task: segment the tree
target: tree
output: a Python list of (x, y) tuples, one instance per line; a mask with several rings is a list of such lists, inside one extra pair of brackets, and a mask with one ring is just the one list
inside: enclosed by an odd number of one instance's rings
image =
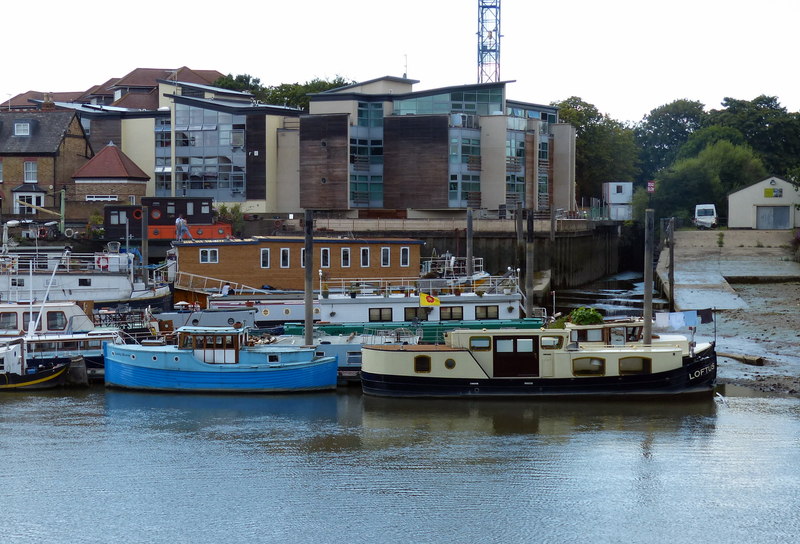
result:
[(727, 141), (735, 145), (744, 145), (746, 144), (743, 134), (738, 130), (734, 128), (717, 125), (714, 125), (701, 128), (692, 133), (687, 140), (681, 147), (676, 158), (681, 159), (695, 157), (704, 149), (709, 145), (713, 144), (720, 141)]
[(283, 83), (276, 86), (263, 87), (258, 79), (246, 74), (234, 76), (230, 74), (214, 81), (213, 85), (220, 88), (250, 92), (256, 100), (265, 104), (299, 108), (307, 112), (309, 107), (309, 95), (355, 83), (337, 75), (333, 80), (327, 80), (315, 78), (302, 84), (298, 83)]
[(754, 151), (760, 155), (769, 172), (778, 175), (785, 175), (792, 169), (800, 166), (800, 113), (788, 113), (775, 96), (761, 95), (750, 101), (727, 97), (722, 101), (723, 109), (710, 111), (708, 117), (708, 124), (734, 128), (743, 134), (746, 143), (752, 147)]
[(213, 84), (213, 86), (220, 88), (252, 93), (255, 99), (263, 101), (266, 95), (266, 89), (260, 83), (260, 78), (254, 78), (248, 74), (243, 74), (235, 76), (229, 74), (216, 80)]
[(635, 127), (636, 141), (641, 149), (641, 179), (645, 181), (652, 179), (658, 171), (674, 162), (681, 147), (695, 131), (701, 127), (706, 114), (702, 102), (685, 99), (680, 99), (654, 109)]
[(727, 215), (727, 194), (765, 177), (766, 171), (759, 157), (747, 146), (736, 146), (728, 141), (722, 140), (708, 146), (695, 157), (678, 160), (669, 167), (661, 170), (656, 179), (656, 190), (653, 200), (653, 205), (660, 217), (675, 216), (688, 221), (691, 217), (694, 206), (699, 203), (714, 203), (721, 215)]
[(638, 172), (638, 153), (632, 129), (626, 127), (621, 123), (600, 112), (595, 106), (584, 101), (580, 98), (574, 96), (565, 100), (551, 104), (559, 107), (559, 120), (573, 125), (576, 130), (576, 178), (579, 197), (600, 197), (602, 193), (602, 183), (614, 181), (633, 181)]

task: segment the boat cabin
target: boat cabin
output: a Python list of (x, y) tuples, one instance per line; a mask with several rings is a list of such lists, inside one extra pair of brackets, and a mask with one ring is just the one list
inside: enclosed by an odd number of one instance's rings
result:
[(0, 336), (17, 336), (29, 332), (31, 320), (35, 322), (35, 334), (63, 334), (69, 332), (82, 332), (94, 329), (94, 324), (77, 303), (73, 302), (48, 302), (35, 304), (23, 303), (0, 303)]
[(239, 363), (239, 355), (242, 347), (248, 345), (248, 335), (245, 329), (227, 327), (180, 327), (177, 332), (178, 337), (177, 344), (179, 350), (191, 350), (196, 358), (202, 362), (216, 364), (234, 364)]

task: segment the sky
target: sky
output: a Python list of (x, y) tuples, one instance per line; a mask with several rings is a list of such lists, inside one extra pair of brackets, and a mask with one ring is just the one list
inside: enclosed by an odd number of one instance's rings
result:
[[(406, 0), (392, 3), (379, 0), (208, 1), (140, 0), (130, 3), (82, 4), (60, 0), (38, 0), (35, 5), (12, 1), (0, 10), (3, 43), (0, 82), (0, 102), (29, 90), (45, 92), (82, 91), (137, 68), (189, 68), (217, 70), (226, 74), (250, 74), (266, 86), (338, 77), (360, 82), (388, 75), (420, 80), (414, 91), (478, 82), (478, 0)], [(631, 0), (563, 0), (544, 2), (529, 0), (501, 0), (500, 80), (508, 82), (506, 98), (547, 105), (576, 95), (619, 122), (638, 122), (653, 109), (682, 98), (703, 102), (707, 110), (720, 108), (725, 96), (749, 101), (762, 94), (776, 97), (789, 112), (800, 111), (800, 76), (797, 71), (796, 22), (800, 13), (798, 0), (691, 0), (653, 1)]]

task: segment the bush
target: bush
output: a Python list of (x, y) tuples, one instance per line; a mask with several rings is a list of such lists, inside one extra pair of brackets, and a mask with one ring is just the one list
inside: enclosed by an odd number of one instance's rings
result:
[(569, 315), (569, 320), (576, 325), (584, 325), (601, 324), (604, 320), (602, 314), (594, 308), (582, 307), (573, 310)]

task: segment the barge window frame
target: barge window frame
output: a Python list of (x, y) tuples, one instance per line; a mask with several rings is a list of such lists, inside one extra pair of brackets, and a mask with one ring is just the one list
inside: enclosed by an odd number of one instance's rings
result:
[(499, 305), (479, 305), (475, 307), (475, 320), (490, 320), (499, 319)]
[(285, 248), (280, 248), (280, 268), (284, 269), (285, 268), (290, 268), (291, 264), (290, 252), (291, 252), (290, 248), (283, 247)]
[(340, 258), (340, 264), (341, 268), (349, 268), (351, 265), (351, 250), (348, 246), (341, 249)]
[(413, 360), (414, 368), (414, 373), (430, 373), (432, 368), (432, 360), (430, 355), (416, 355)]
[(469, 347), (470, 351), (492, 351), (492, 337), (484, 335), (482, 336), (471, 336), (469, 339)]
[[(629, 375), (645, 375), (652, 374), (652, 358), (639, 356), (634, 357), (623, 357), (618, 360), (618, 368), (620, 376)], [(636, 360), (638, 360), (640, 364), (638, 369), (634, 369), (626, 366)]]
[(369, 322), (392, 322), (392, 307), (372, 307), (368, 309), (369, 315)]
[(577, 357), (572, 360), (572, 370), (573, 376), (580, 377), (589, 377), (606, 376), (606, 362), (605, 358), (593, 356), (585, 356), (583, 357)]
[(427, 311), (428, 307), (411, 306), (404, 308), (404, 321), (414, 321), (414, 319), (421, 321), (429, 321), (429, 312)]
[(271, 257), (270, 248), (260, 248), (260, 267), (263, 269), (269, 269), (271, 266)]
[(391, 247), (381, 247), (381, 267), (391, 267)]
[(464, 320), (463, 306), (440, 306), (439, 311), (439, 317), (440, 321), (453, 321), (457, 320), (459, 321)]
[(400, 247), (400, 267), (405, 268), (410, 266), (410, 247), (406, 246)]
[(200, 248), (199, 251), (199, 262), (205, 264), (219, 264), (219, 254), (218, 249), (214, 248)]

